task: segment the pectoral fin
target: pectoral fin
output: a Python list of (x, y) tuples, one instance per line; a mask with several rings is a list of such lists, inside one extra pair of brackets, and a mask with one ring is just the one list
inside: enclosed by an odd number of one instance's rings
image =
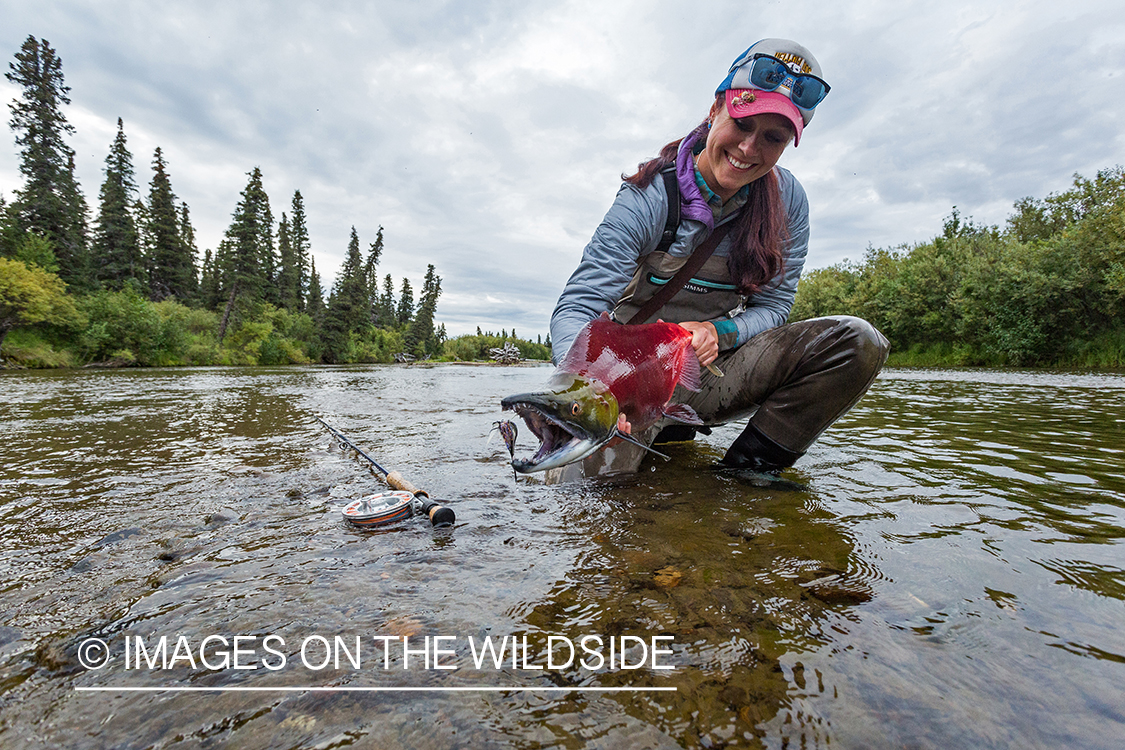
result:
[(689, 349), (684, 359), (684, 366), (678, 380), (678, 384), (689, 391), (696, 392), (700, 391), (701, 387), (701, 380), (700, 363), (693, 351)]
[(695, 425), (703, 425), (703, 422), (692, 408), (684, 404), (676, 403), (672, 403), (665, 406), (663, 413), (666, 417), (683, 423)]

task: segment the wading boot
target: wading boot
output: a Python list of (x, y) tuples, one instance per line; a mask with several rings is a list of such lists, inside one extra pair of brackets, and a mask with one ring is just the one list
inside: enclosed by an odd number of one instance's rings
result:
[(803, 454), (785, 449), (757, 430), (752, 423), (748, 423), (741, 435), (734, 441), (716, 468), (739, 471), (745, 471), (776, 475), (796, 462)]

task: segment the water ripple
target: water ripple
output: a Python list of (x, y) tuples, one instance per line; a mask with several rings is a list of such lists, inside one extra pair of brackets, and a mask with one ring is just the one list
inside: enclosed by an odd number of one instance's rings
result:
[[(513, 476), (501, 445), (487, 442), (501, 396), (536, 387), (550, 371), (543, 368), (314, 367), (1, 374), (0, 601), (6, 620), (0, 631), (0, 744), (35, 734), (71, 746), (198, 744), (291, 745), (598, 747), (705, 747), (746, 745), (1116, 747), (1124, 734), (1125, 576), (1121, 553), (1125, 522), (1124, 376), (1073, 373), (892, 370), (788, 472), (789, 486), (755, 486), (707, 471), (742, 427), (729, 424), (692, 443), (670, 446), (674, 461), (647, 460), (634, 478), (555, 485)], [(283, 636), (290, 656), (307, 635), (457, 636), (458, 658), (469, 659), (466, 638), (525, 636), (540, 651), (547, 636), (670, 637), (674, 670), (466, 669), (449, 672), (395, 669), (253, 672), (86, 673), (74, 665), (74, 645), (84, 636), (181, 635), (196, 641), (211, 633)], [(420, 685), (672, 686), (676, 693), (313, 694), (88, 696), (72, 690), (112, 680), (138, 684)], [(376, 458), (456, 509), (458, 525), (437, 531), (418, 518), (373, 533), (349, 526), (339, 512), (350, 499), (382, 488), (360, 460), (337, 446), (311, 416), (323, 416)]]

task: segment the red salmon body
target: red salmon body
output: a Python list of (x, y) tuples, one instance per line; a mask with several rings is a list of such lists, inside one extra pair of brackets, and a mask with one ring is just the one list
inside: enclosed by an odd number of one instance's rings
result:
[(696, 392), (700, 387), (700, 365), (691, 344), (692, 334), (679, 325), (663, 322), (628, 326), (614, 322), (604, 312), (601, 317), (588, 323), (579, 333), (557, 371), (599, 380), (617, 399), (620, 412), (625, 414), (635, 433), (647, 429), (663, 415), (692, 424), (702, 424), (691, 408), (681, 404), (668, 405), (677, 384)]

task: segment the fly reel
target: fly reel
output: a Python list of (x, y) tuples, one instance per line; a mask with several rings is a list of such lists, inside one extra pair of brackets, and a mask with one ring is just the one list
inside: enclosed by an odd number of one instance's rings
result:
[(342, 511), (343, 517), (354, 525), (365, 528), (370, 528), (389, 524), (410, 517), (413, 513), (414, 495), (405, 491), (392, 491), (369, 495), (348, 504)]
[(393, 487), (398, 491), (373, 494), (352, 502), (343, 509), (342, 514), (345, 519), (357, 526), (370, 528), (389, 524), (411, 516), (417, 511), (426, 516), (434, 527), (452, 526), (457, 518), (451, 508), (443, 506), (429, 497), (428, 493), (415, 487), (397, 472), (388, 472), (363, 451), (319, 417), (315, 417), (342, 445), (354, 450), (374, 467), (387, 484)]

